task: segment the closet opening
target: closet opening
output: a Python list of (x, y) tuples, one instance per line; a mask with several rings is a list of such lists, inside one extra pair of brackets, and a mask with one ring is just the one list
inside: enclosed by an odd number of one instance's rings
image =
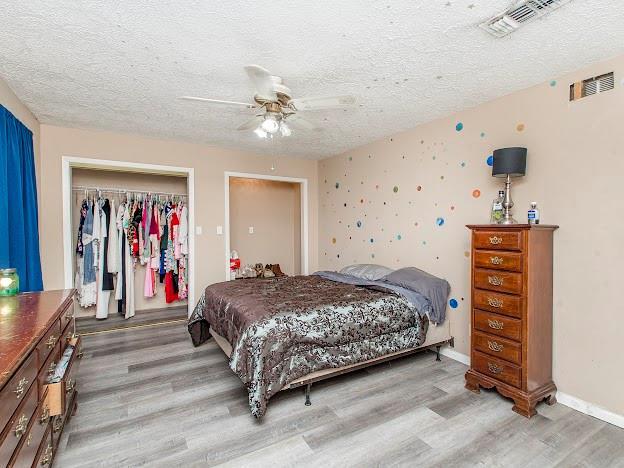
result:
[(193, 303), (193, 221), (191, 193), (192, 169), (170, 170), (173, 168), (144, 165), (140, 167), (118, 167), (98, 161), (88, 163), (64, 160), (64, 194), (65, 287), (74, 287), (78, 293), (74, 307), (77, 328), (80, 333), (88, 333), (186, 320)]
[(226, 230), (226, 280), (243, 279), (284, 275), (293, 276), (308, 273), (307, 218), (307, 180), (283, 177), (235, 173), (226, 173)]

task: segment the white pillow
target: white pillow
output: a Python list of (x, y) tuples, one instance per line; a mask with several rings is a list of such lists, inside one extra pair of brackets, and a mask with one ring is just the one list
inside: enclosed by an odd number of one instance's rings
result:
[(355, 265), (350, 265), (340, 270), (340, 273), (353, 276), (367, 280), (376, 281), (393, 272), (394, 270), (381, 265), (373, 264), (353, 264)]

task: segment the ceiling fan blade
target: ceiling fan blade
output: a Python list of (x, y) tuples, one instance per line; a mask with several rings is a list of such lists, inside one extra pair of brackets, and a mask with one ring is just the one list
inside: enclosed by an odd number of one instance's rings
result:
[(319, 110), (333, 108), (343, 108), (352, 106), (356, 101), (354, 96), (348, 95), (341, 95), (343, 96), (323, 97), (309, 98), (293, 99), (289, 101), (288, 106), (298, 111), (315, 110)]
[(249, 65), (244, 68), (255, 88), (257, 96), (266, 100), (275, 101), (278, 99), (274, 89), (274, 81), (271, 74), (265, 69), (257, 65)]
[(257, 115), (252, 119), (244, 123), (237, 128), (238, 131), (242, 131), (254, 129), (258, 127), (261, 123), (263, 119), (263, 115)]
[(249, 108), (255, 108), (256, 106), (252, 104), (248, 103), (239, 102), (222, 100), (203, 98), (199, 97), (187, 96), (182, 96), (178, 99), (193, 101), (205, 102), (214, 104), (223, 105), (230, 105), (243, 106)]
[(298, 128), (310, 131), (322, 131), (322, 129), (316, 126), (316, 125), (302, 117), (297, 114), (289, 114), (285, 119), (286, 123), (294, 128)]

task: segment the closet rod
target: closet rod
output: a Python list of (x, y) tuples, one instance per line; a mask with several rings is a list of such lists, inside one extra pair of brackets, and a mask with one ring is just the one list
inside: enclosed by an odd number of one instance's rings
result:
[(133, 190), (118, 188), (110, 188), (112, 187), (105, 188), (97, 187), (77, 186), (73, 186), (71, 191), (96, 191), (114, 193), (137, 193), (141, 194), (162, 195), (167, 195), (183, 197), (187, 197), (187, 194), (176, 193), (170, 192), (164, 192), (145, 190)]

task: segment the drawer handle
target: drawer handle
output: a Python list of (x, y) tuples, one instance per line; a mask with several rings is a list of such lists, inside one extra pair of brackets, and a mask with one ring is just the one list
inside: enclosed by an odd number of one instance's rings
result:
[(493, 237), (489, 237), (489, 240), (490, 244), (495, 245), (501, 244), (503, 242), (503, 238), (502, 237), (492, 236)]
[(50, 464), (52, 460), (53, 451), (52, 446), (49, 442), (41, 459), (40, 464), (43, 466)]
[(494, 276), (488, 276), (488, 283), (491, 285), (497, 286), (501, 286), (503, 283), (503, 279), (502, 277)]
[(490, 263), (494, 265), (499, 265), (503, 264), (504, 260), (503, 258), (496, 256), (492, 256), (494, 257), (490, 257)]
[(22, 414), (17, 423), (14, 430), (15, 437), (20, 438), (25, 432), (27, 427), (28, 419), (25, 414)]
[(53, 419), (52, 428), (54, 433), (56, 433), (60, 431), (63, 426), (63, 421), (61, 417), (62, 416), (57, 416)]
[(75, 311), (71, 310), (69, 311), (65, 314), (65, 318), (69, 320), (73, 318), (74, 316), (74, 312)]
[(16, 388), (13, 392), (16, 394), (16, 398), (19, 399), (22, 397), (26, 390), (29, 382), (26, 378), (22, 378), (18, 383), (17, 387)]
[(70, 379), (67, 381), (66, 388), (66, 393), (70, 393), (75, 389), (76, 385), (76, 384), (75, 380)]
[(56, 363), (53, 361), (52, 361), (47, 371), (47, 372), (49, 376), (53, 374), (55, 374), (54, 373), (56, 369)]
[(57, 338), (53, 335), (51, 335), (48, 339), (46, 343), (48, 349), (52, 349), (56, 343), (57, 342)]
[(503, 371), (503, 367), (492, 363), (488, 362), (488, 368), (490, 372), (495, 374), (499, 374)]
[(500, 352), (503, 351), (504, 347), (504, 346), (494, 341), (494, 342), (488, 340), (488, 348), (492, 351), (496, 352)]
[(493, 307), (498, 308), (502, 308), (503, 306), (503, 300), (496, 298), (494, 298), (488, 297), (487, 301), (490, 306)]
[(48, 406), (44, 406), (43, 410), (40, 417), (39, 422), (42, 425), (44, 425), (48, 423), (50, 416), (50, 410)]
[(30, 445), (32, 441), (32, 432), (30, 432), (27, 439), (26, 443), (27, 447), (30, 447)]
[(488, 319), (487, 321), (490, 328), (497, 330), (503, 330), (504, 326), (504, 323), (495, 319), (494, 320)]

